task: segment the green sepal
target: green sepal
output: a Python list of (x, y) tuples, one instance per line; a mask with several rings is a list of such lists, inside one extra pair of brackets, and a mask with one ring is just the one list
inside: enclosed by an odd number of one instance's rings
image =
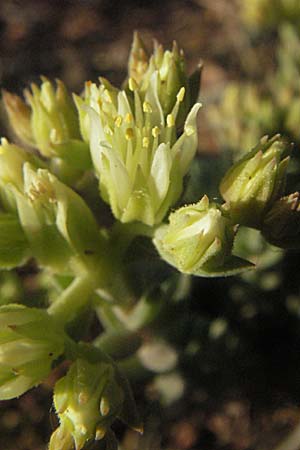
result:
[(39, 212), (31, 203), (29, 199), (18, 191), (14, 190), (15, 197), (17, 201), (17, 207), (21, 225), (29, 243), (31, 252), (41, 266), (50, 267), (55, 271), (59, 272), (63, 271), (64, 273), (69, 271), (68, 263), (72, 254), (70, 247), (63, 237), (58, 231), (55, 223), (55, 219), (50, 223), (45, 222), (45, 218)]
[(229, 169), (221, 181), (220, 186), (220, 192), (226, 203), (226, 209), (234, 223), (246, 226), (260, 229), (265, 212), (269, 209), (282, 193), (284, 188), (285, 183), (287, 166), (289, 161), (287, 154), (290, 149), (285, 142), (280, 139), (280, 135), (276, 135), (272, 138), (264, 137), (257, 146)]
[(49, 450), (73, 450), (74, 448), (74, 443), (72, 435), (66, 430), (61, 426), (60, 425), (52, 434), (50, 440), (49, 446)]
[(89, 146), (86, 142), (76, 139), (71, 139), (67, 141), (60, 143), (52, 143), (51, 147), (54, 153), (58, 157), (62, 159), (69, 165), (74, 168), (84, 170), (88, 170), (92, 168), (92, 163), (89, 150)]
[(106, 434), (105, 438), (106, 442), (106, 450), (118, 450), (119, 446), (118, 445), (118, 441), (116, 437), (114, 432), (110, 429), (109, 429)]
[(10, 269), (21, 266), (26, 262), (30, 255), (28, 242), (20, 224), (17, 216), (13, 214), (0, 212), (0, 269)]
[(207, 267), (204, 265), (202, 268), (195, 272), (192, 274), (196, 276), (207, 277), (224, 277), (236, 275), (252, 269), (255, 269), (255, 265), (249, 261), (243, 259), (234, 255), (231, 256), (231, 257), (224, 261), (221, 267), (217, 268), (210, 268), (208, 263)]
[(126, 377), (118, 367), (116, 370), (116, 379), (119, 384), (122, 388), (124, 394), (123, 403), (121, 410), (118, 415), (118, 418), (134, 430), (140, 433), (144, 432), (143, 431), (143, 425), (139, 414), (136, 405), (130, 385)]

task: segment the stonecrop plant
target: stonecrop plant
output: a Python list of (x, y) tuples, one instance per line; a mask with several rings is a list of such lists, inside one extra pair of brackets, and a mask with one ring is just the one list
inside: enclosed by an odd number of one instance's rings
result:
[[(129, 58), (127, 78), (120, 89), (102, 77), (98, 83), (86, 82), (81, 95), (71, 95), (61, 81), (52, 82), (43, 77), (40, 86), (33, 84), (24, 93), (24, 100), (13, 93), (3, 92), (3, 100), (17, 145), (2, 137), (0, 152), (0, 266), (4, 272), (33, 262), (38, 269), (41, 282), (47, 291), (46, 306), (28, 307), (10, 299), (0, 309), (0, 400), (16, 398), (45, 380), (53, 368), (61, 364), (65, 374), (55, 384), (53, 401), (59, 424), (50, 439), (49, 450), (81, 450), (93, 440), (105, 441), (108, 449), (117, 449), (118, 443), (111, 426), (117, 418), (141, 433), (143, 427), (126, 374), (127, 361), (135, 354), (154, 371), (161, 365), (144, 356), (151, 345), (168, 346), (159, 336), (158, 327), (151, 329), (151, 324), (158, 318), (163, 302), (172, 302), (176, 286), (184, 276), (217, 277), (235, 275), (254, 268), (252, 263), (235, 254), (234, 239), (244, 226), (260, 230), (266, 240), (281, 248), (299, 248), (300, 219), (299, 192), (286, 192), (285, 185), (291, 147), (278, 135), (262, 138), (255, 147), (234, 164), (222, 177), (218, 199), (204, 195), (192, 204), (183, 203), (182, 198), (188, 182), (189, 170), (197, 152), (197, 119), (201, 105), (198, 100), (201, 67), (188, 77), (183, 52), (174, 44), (171, 52), (155, 42), (153, 54), (149, 56), (139, 35), (135, 34)], [(152, 330), (144, 342), (145, 328)], [(98, 326), (91, 322), (90, 317), (97, 317)]]

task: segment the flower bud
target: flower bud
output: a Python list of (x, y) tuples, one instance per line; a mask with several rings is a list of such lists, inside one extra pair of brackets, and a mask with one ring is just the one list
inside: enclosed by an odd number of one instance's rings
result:
[(78, 112), (79, 116), (80, 132), (85, 142), (89, 142), (90, 138), (90, 120), (88, 112), (84, 106), (89, 106), (95, 110), (99, 115), (102, 110), (103, 120), (108, 122), (108, 125), (112, 126), (112, 121), (115, 116), (116, 118), (118, 114), (117, 107), (117, 101), (118, 89), (111, 85), (107, 79), (101, 77), (100, 79), (101, 83), (99, 87), (96, 84), (89, 81), (85, 83), (85, 87), (83, 97), (74, 94), (73, 96)]
[(21, 141), (23, 143), (30, 146), (34, 146), (34, 139), (32, 134), (31, 123), (31, 109), (18, 95), (12, 94), (6, 91), (2, 91), (2, 97), (4, 104), (8, 117), (10, 124), (15, 134)]
[(161, 105), (157, 96), (157, 75), (154, 74), (151, 85), (143, 102), (134, 84), (130, 84), (133, 90), (134, 102), (132, 106), (126, 91), (120, 91), (116, 97), (111, 96), (110, 110), (105, 101), (98, 103), (98, 113), (94, 108), (82, 106), (83, 110), (88, 111), (90, 122), (90, 145), (92, 159), (96, 174), (100, 181), (100, 191), (103, 199), (110, 204), (113, 213), (116, 218), (123, 222), (139, 221), (151, 226), (161, 221), (172, 204), (176, 202), (182, 191), (182, 182), (197, 149), (197, 127), (196, 120), (200, 104), (194, 105), (186, 120), (183, 133), (176, 142), (176, 118), (185, 94), (184, 87), (179, 90), (174, 108), (165, 120)]
[(38, 148), (42, 155), (46, 157), (59, 157), (63, 159), (67, 159), (69, 164), (71, 164), (78, 168), (89, 166), (89, 162), (88, 148), (80, 139), (80, 135), (78, 119), (76, 109), (72, 99), (63, 83), (58, 79), (56, 90), (50, 81), (43, 77), (41, 87), (38, 87), (35, 83), (31, 85), (31, 91), (26, 89), (24, 93), (28, 106), (18, 96), (5, 92), (3, 95), (4, 102), (11, 125), (15, 133), (21, 140), (25, 144)]
[(32, 93), (28, 90), (25, 91), (26, 98), (32, 110), (31, 119), (32, 132), (36, 145), (43, 155), (48, 157), (53, 155), (52, 144), (62, 143), (72, 139), (80, 138), (78, 120), (75, 106), (63, 83), (58, 79), (56, 90), (48, 79), (44, 78), (40, 88), (34, 84), (31, 85)]
[(223, 214), (220, 208), (214, 204), (209, 204), (209, 199), (205, 195), (198, 203), (185, 206), (170, 214), (169, 219), (169, 224), (160, 226), (156, 231), (153, 241), (161, 257), (181, 272), (201, 276), (222, 276), (232, 274), (241, 269), (249, 268), (249, 264), (247, 265), (238, 258), (231, 256), (231, 251), (233, 242), (234, 234), (233, 228), (230, 222)]
[(41, 382), (47, 377), (51, 370), (51, 364), (64, 352), (64, 341), (65, 337), (64, 333), (54, 322), (45, 310), (41, 310), (34, 308), (29, 308), (22, 305), (12, 304), (0, 307), (0, 399), (5, 400), (17, 397)]
[(157, 95), (161, 105), (165, 117), (171, 112), (176, 102), (176, 97), (180, 88), (184, 87), (186, 94), (184, 99), (180, 106), (180, 111), (177, 120), (177, 127), (182, 126), (187, 113), (191, 106), (190, 99), (190, 89), (189, 80), (187, 76), (183, 51), (178, 49), (176, 42), (174, 40), (172, 51), (168, 50), (164, 51), (163, 46), (154, 40), (154, 50), (152, 56), (148, 59), (143, 43), (139, 35), (135, 32), (129, 60), (128, 72), (129, 76), (129, 83), (135, 82), (140, 93), (143, 98), (147, 95), (148, 90), (151, 89), (151, 81), (154, 75), (157, 76)]
[(132, 45), (129, 57), (128, 64), (128, 73), (129, 77), (134, 79), (138, 84), (142, 81), (143, 77), (147, 71), (148, 68), (149, 58), (142, 40), (140, 37), (138, 32), (134, 32)]
[(23, 177), (22, 172), (24, 163), (31, 159), (31, 155), (29, 154), (21, 148), (13, 144), (11, 144), (4, 138), (1, 139), (0, 154), (0, 183), (1, 187), (5, 187), (8, 184), (13, 184), (18, 188), (22, 190), (23, 188)]
[(280, 196), (283, 190), (289, 157), (282, 158), (287, 149), (287, 145), (279, 139), (279, 135), (275, 135), (272, 139), (263, 138), (255, 148), (239, 161), (232, 166), (225, 175), (220, 184), (220, 191), (222, 196), (227, 203), (226, 207), (234, 223), (256, 228), (260, 228), (265, 213)]
[(56, 271), (66, 271), (70, 262), (70, 258), (78, 258), (88, 264), (93, 261), (102, 248), (102, 242), (97, 224), (89, 208), (78, 194), (61, 182), (53, 175), (45, 169), (35, 170), (30, 164), (26, 163), (23, 170), (24, 182), (24, 190), (20, 192), (17, 188), (13, 190), (16, 199), (18, 213), (21, 225), (29, 242), (33, 254), (41, 265), (49, 266)]
[(24, 188), (23, 177), (23, 167), (25, 163), (29, 161), (34, 165), (39, 163), (38, 159), (21, 148), (13, 144), (11, 144), (4, 138), (2, 138), (0, 148), (0, 200), (3, 211), (16, 213), (16, 201), (10, 187), (13, 186), (22, 192)]
[(115, 370), (111, 364), (102, 362), (95, 362), (91, 363), (82, 359), (78, 359), (71, 367), (66, 376), (59, 380), (56, 384), (54, 392), (54, 405), (60, 421), (60, 425), (59, 429), (55, 431), (51, 438), (49, 450), (56, 450), (64, 448), (67, 450), (72, 449), (75, 444), (76, 450), (81, 450), (90, 439), (101, 440), (105, 435), (116, 418), (121, 412), (124, 399), (124, 393), (121, 386), (116, 378)]
[(263, 235), (268, 242), (279, 247), (287, 249), (296, 249), (300, 248), (300, 195), (298, 191), (294, 193), (281, 198), (275, 202), (270, 210), (265, 214), (262, 230)]

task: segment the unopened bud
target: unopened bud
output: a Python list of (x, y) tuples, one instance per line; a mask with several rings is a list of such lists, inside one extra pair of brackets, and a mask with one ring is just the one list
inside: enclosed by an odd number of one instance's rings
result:
[(291, 249), (300, 249), (300, 196), (299, 192), (295, 192), (276, 201), (272, 207), (265, 216), (262, 229), (262, 232), (267, 241), (268, 241), (272, 244), (282, 248)]
[(246, 226), (257, 228), (261, 226), (264, 214), (282, 194), (286, 175), (286, 171), (289, 157), (284, 157), (288, 146), (276, 135), (271, 139), (265, 139), (247, 155), (231, 167), (225, 175), (220, 185), (220, 192), (227, 204), (226, 206), (234, 222)]
[(204, 196), (198, 203), (182, 207), (169, 215), (169, 223), (158, 228), (154, 237), (154, 243), (162, 258), (175, 267), (181, 272), (201, 276), (223, 276), (231, 274), (235, 270), (236, 270), (241, 262), (231, 255), (234, 233), (231, 223), (223, 214), (220, 208), (213, 204), (210, 205), (208, 197)]

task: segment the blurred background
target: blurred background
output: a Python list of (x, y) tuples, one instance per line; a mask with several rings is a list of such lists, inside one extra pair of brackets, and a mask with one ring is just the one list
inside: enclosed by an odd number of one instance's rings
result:
[[(294, 143), (294, 157), (288, 185), (289, 193), (299, 189), (300, 95), (300, 2), (296, 0), (163, 0), (76, 0), (1, 0), (0, 5), (0, 83), (2, 88), (21, 94), (23, 89), (31, 82), (39, 82), (40, 75), (62, 79), (71, 91), (80, 93), (86, 80), (96, 81), (100, 74), (119, 86), (126, 77), (128, 56), (134, 30), (138, 30), (150, 52), (153, 37), (169, 48), (175, 39), (184, 50), (190, 73), (200, 61), (204, 62), (200, 98), (204, 105), (199, 118), (199, 155), (192, 169), (186, 195), (186, 201), (196, 201), (204, 192), (218, 197), (217, 183), (227, 166), (258, 142), (261, 136), (278, 132)], [(295, 251), (285, 253), (268, 245), (254, 230), (244, 230), (236, 244), (240, 253), (256, 262), (257, 272), (233, 278), (213, 280), (198, 279), (182, 291), (165, 321), (164, 337), (176, 352), (179, 368), (165, 374), (132, 376), (132, 383), (146, 424), (144, 438), (122, 428), (116, 430), (122, 443), (122, 450), (272, 450), (283, 441), (300, 421), (300, 253)], [(55, 377), (55, 373), (37, 390), (26, 394), (17, 400), (0, 403), (0, 448), (4, 450), (46, 450), (49, 434), (57, 425), (51, 406), (51, 390)], [(34, 304), (43, 294), (41, 285), (36, 282), (34, 267), (14, 272), (0, 274), (0, 302), (21, 301)], [(0, 134), (11, 137), (3, 110), (0, 117)], [(103, 448), (90, 445), (90, 449)]]

